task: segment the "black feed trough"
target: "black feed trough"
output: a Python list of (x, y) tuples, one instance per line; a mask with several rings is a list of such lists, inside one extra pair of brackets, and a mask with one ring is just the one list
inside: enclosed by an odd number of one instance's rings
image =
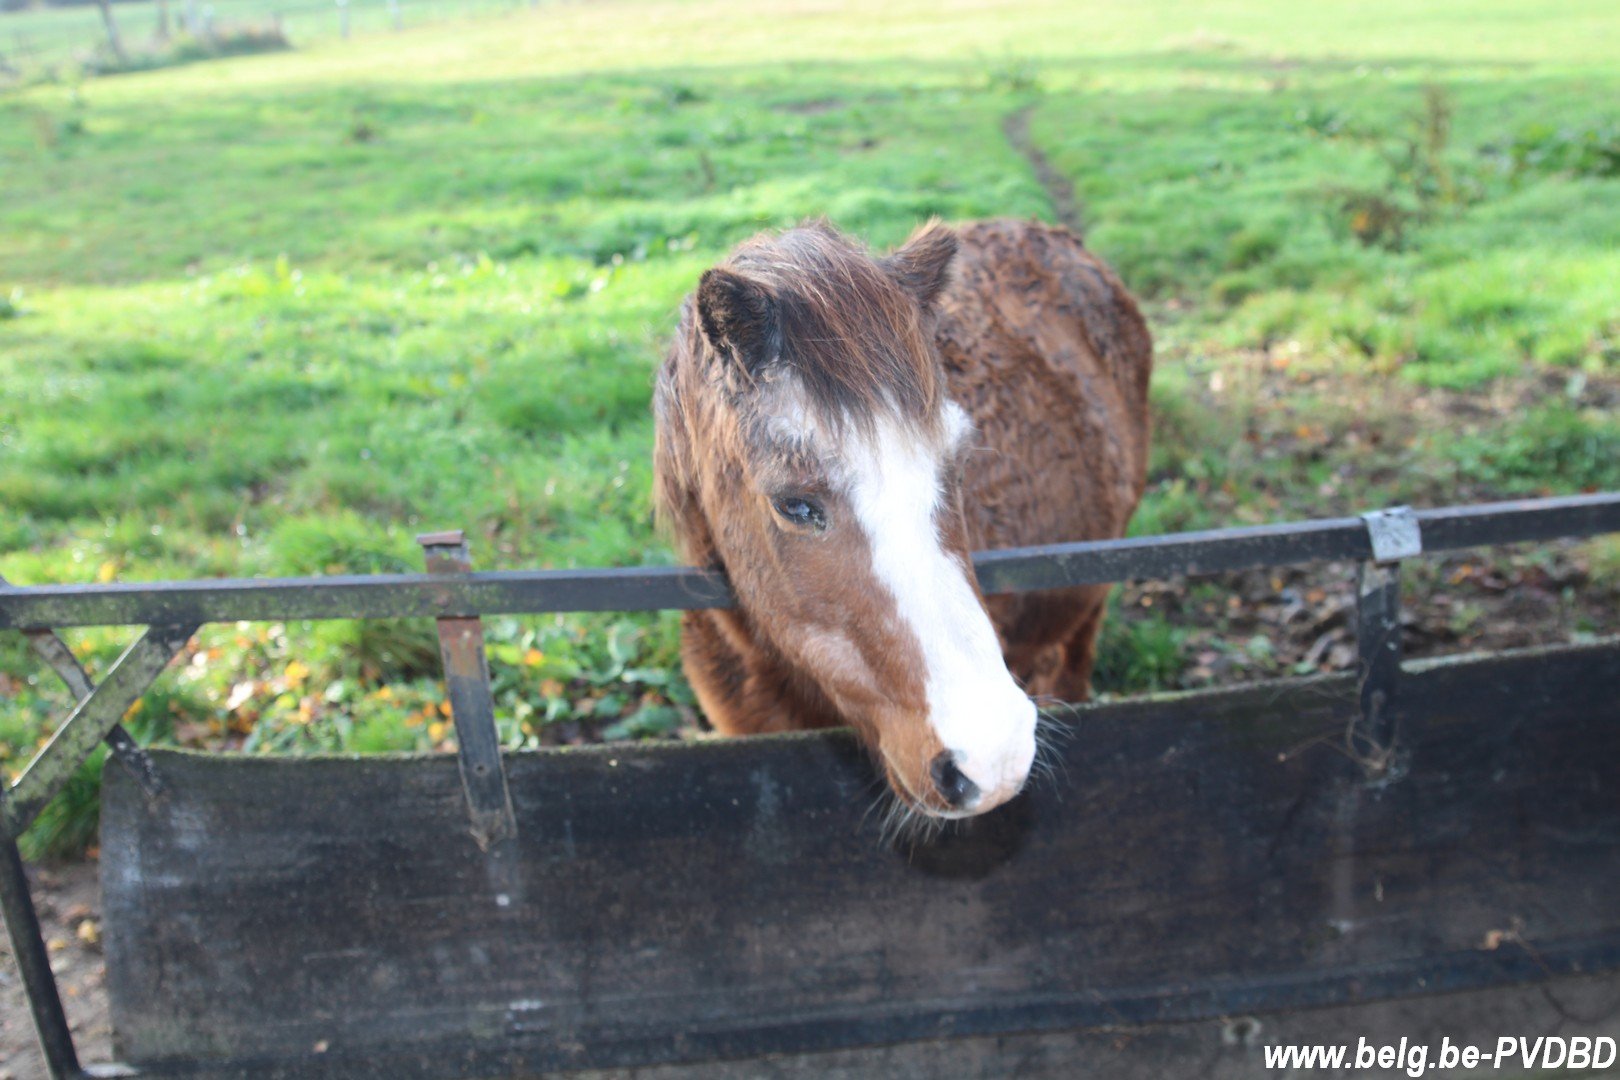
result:
[[(338, 583), (344, 605), (323, 608), (320, 582), (0, 589), (0, 627), (24, 631), (58, 664), (51, 627), (120, 620), (154, 628), (98, 688), (75, 686), (84, 701), (3, 802), (8, 839), (53, 795), (58, 769), (103, 737), (198, 623), (226, 619), (411, 613), (438, 617), (462, 752), (451, 757), (270, 759), (121, 748), (104, 777), (102, 852), (105, 943), (118, 1075), (149, 1077), (509, 1077), (578, 1070), (641, 1076), (1142, 1076), (1262, 1073), (1254, 1047), (1265, 1042), (1515, 1035), (1552, 1007), (1538, 989), (1556, 984), (1558, 1011), (1611, 1001), (1620, 952), (1620, 641), (1400, 665), (1397, 560), (1423, 550), (1620, 530), (1620, 496), (1605, 495), (1049, 550), (981, 556), (981, 575), (996, 590), (1331, 558), (1361, 560), (1360, 672), (1075, 708), (1056, 778), (930, 844), (885, 846), (867, 813), (875, 776), (847, 733), (501, 755), (481, 734), (489, 718), (478, 615), (592, 605), (594, 591), (555, 575), (471, 575), (451, 536), (430, 537), (430, 574)], [(57, 1076), (108, 1075), (114, 1066), (80, 1067), (55, 996), (13, 841), (0, 880), (20, 966)], [(723, 580), (675, 571), (635, 592), (611, 575), (591, 579), (620, 607), (662, 607), (700, 587), (704, 603), (726, 602)]]

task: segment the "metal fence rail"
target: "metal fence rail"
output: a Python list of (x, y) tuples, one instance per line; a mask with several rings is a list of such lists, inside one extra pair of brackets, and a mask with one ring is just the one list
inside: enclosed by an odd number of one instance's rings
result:
[[(714, 571), (680, 567), (384, 575), (40, 586), (0, 585), (0, 629), (34, 630), (96, 625), (204, 624), (213, 622), (393, 618), (601, 611), (640, 611), (729, 607), (733, 601), (724, 577)], [(1340, 560), (1368, 560), (1375, 556), (1365, 519), (1352, 517), (1121, 540), (1062, 544), (979, 553), (973, 560), (985, 593), (1004, 593)], [(1597, 494), (1413, 511), (1425, 552), (1620, 532), (1620, 493)]]
[[(420, 574), (20, 587), (0, 580), (0, 630), (21, 630), (75, 693), (76, 707), (9, 790), (0, 792), (0, 901), (54, 1077), (87, 1077), (78, 1064), (16, 850), (16, 840), (102, 741), (149, 795), (163, 786), (146, 754), (123, 732), (118, 722), (203, 624), (216, 622), (427, 617), (438, 619), (468, 809), (479, 845), (499, 862), (517, 838), (495, 728), (481, 616), (580, 611), (686, 609), (729, 606), (735, 601), (722, 574), (688, 567), (473, 573), (459, 532), (421, 536), (428, 572)], [(1620, 532), (1620, 492), (1417, 511), (1400, 508), (1349, 518), (979, 553), (973, 561), (986, 593), (1007, 593), (1328, 561), (1354, 561), (1357, 567), (1358, 719), (1345, 734), (1345, 749), (1372, 777), (1399, 777), (1404, 764), (1392, 705), (1400, 680), (1399, 562), (1426, 552)], [(60, 627), (142, 624), (147, 630), (93, 686), (53, 632)]]

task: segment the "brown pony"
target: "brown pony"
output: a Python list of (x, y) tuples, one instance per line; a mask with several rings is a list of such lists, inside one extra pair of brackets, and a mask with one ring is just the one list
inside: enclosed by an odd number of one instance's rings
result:
[(969, 560), (971, 550), (1120, 537), (1144, 489), (1148, 437), (1147, 396), (1153, 346), (1137, 305), (1112, 271), (1068, 231), (1034, 223), (988, 221), (951, 228), (930, 222), (894, 253), (877, 258), (823, 222), (753, 238), (708, 272), (683, 307), (679, 331), (656, 382), (656, 500), (688, 560), (727, 572), (738, 607), (685, 614), (682, 650), (687, 675), (714, 728), (729, 735), (850, 724), (874, 752), (902, 806), (936, 817), (963, 817), (996, 807), (1022, 790), (1035, 756), (1037, 711), (1029, 695), (1086, 698), (1106, 587), (984, 598)]

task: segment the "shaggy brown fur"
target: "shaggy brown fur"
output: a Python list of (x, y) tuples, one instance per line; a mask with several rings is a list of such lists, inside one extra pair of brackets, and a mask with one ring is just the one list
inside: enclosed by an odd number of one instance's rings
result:
[[(988, 221), (950, 229), (931, 223), (891, 256), (875, 258), (823, 223), (750, 240), (704, 277), (684, 306), (678, 335), (657, 380), (655, 473), (659, 508), (688, 560), (725, 569), (740, 599), (736, 610), (690, 612), (683, 619), (683, 662), (710, 722), (730, 735), (850, 723), (877, 750), (898, 792), (925, 791), (927, 763), (942, 749), (928, 730), (919, 647), (870, 571), (871, 559), (857, 530), (809, 537), (772, 509), (783, 492), (811, 492), (842, 513), (821, 461), (782, 419), (784, 386), (797, 389), (787, 413), (838, 438), (888, 415), (937, 446), (945, 397), (967, 410), (979, 433), (946, 482), (956, 512), (940, 522), (945, 545), (965, 562), (970, 550), (1121, 536), (1142, 492), (1146, 468), (1151, 340), (1135, 303), (1113, 272), (1067, 231), (1034, 223)], [(1010, 669), (1033, 695), (1085, 698), (1106, 588), (1089, 587), (987, 601)]]

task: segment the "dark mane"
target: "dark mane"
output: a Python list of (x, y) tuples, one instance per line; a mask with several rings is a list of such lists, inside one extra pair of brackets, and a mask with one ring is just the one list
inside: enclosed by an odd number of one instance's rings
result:
[(815, 411), (837, 429), (847, 421), (866, 428), (876, 416), (889, 415), (926, 429), (937, 420), (942, 392), (941, 376), (921, 307), (866, 249), (819, 220), (772, 236), (759, 236), (735, 250), (723, 266), (765, 287), (773, 297), (780, 333), (780, 364), (794, 373)]

